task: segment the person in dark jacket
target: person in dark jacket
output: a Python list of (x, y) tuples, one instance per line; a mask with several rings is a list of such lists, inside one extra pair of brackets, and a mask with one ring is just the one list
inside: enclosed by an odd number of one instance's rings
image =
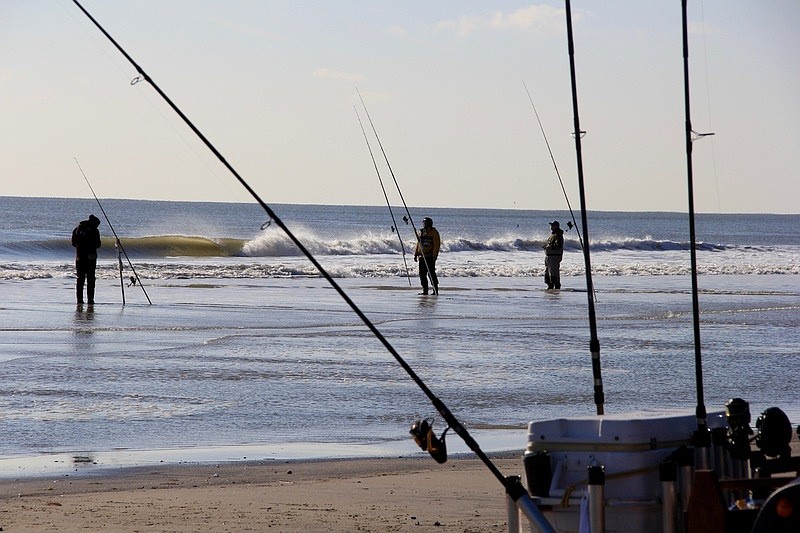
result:
[(84, 284), (86, 284), (87, 301), (89, 305), (94, 305), (95, 281), (95, 274), (97, 259), (97, 249), (101, 246), (101, 242), (98, 228), (101, 220), (91, 214), (88, 219), (80, 222), (78, 226), (72, 231), (71, 243), (76, 249), (76, 268), (77, 280), (76, 291), (78, 304), (84, 304), (83, 293)]
[(430, 276), (433, 286), (433, 294), (438, 294), (438, 278), (435, 271), (435, 264), (438, 257), (440, 246), (440, 236), (430, 217), (425, 217), (423, 220), (423, 227), (420, 233), (414, 255), (414, 260), (419, 262), (419, 275), (423, 291), (421, 294), (427, 295), (429, 291), (428, 276)]
[(563, 254), (564, 237), (558, 221), (554, 221), (550, 223), (551, 233), (544, 247), (546, 256), (545, 261), (545, 272), (544, 279), (548, 289), (561, 289), (560, 276), (560, 264)]

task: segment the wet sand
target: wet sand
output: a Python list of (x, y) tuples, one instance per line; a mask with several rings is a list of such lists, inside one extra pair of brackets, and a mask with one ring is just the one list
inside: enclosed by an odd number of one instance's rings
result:
[[(502, 485), (479, 460), (472, 458), (451, 458), (442, 466), (426, 456), (407, 458), (300, 461), (268, 461), (211, 465), (178, 465), (122, 469), (113, 473), (86, 477), (68, 476), (1, 481), (0, 486), (0, 525), (3, 531), (171, 531), (416, 531), (469, 532), (506, 530), (505, 494)], [(494, 456), (493, 461), (505, 475), (522, 474), (521, 452), (510, 452)]]
[[(452, 457), (442, 466), (426, 455), (411, 457), (279, 461), (275, 460), (212, 464), (184, 464), (125, 468), (93, 475), (68, 475), (0, 480), (0, 531), (106, 531), (139, 532), (253, 531), (398, 532), (410, 531), (473, 532), (508, 531), (504, 489), (482, 462), (472, 457)], [(522, 475), (522, 451), (491, 453), (492, 460), (504, 475)], [(791, 443), (793, 456), (800, 454), (800, 445), (795, 434)]]

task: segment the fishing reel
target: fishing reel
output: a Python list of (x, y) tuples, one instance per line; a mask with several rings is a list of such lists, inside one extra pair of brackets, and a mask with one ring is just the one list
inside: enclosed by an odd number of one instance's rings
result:
[(567, 222), (567, 227), (568, 227), (567, 231), (571, 230), (574, 226), (574, 224), (570, 221)]
[(751, 452), (751, 435), (753, 435), (753, 431), (750, 426), (751, 416), (748, 402), (740, 398), (734, 398), (725, 403), (725, 414), (727, 421), (728, 428), (727, 435), (727, 446), (733, 458), (739, 460), (746, 460), (750, 458)]
[(756, 430), (755, 444), (758, 448), (758, 452), (753, 452), (751, 459), (751, 465), (756, 477), (769, 477), (775, 474), (800, 471), (800, 457), (792, 457), (790, 443), (793, 433), (791, 423), (786, 414), (779, 407), (770, 407), (761, 413), (755, 424)]
[(765, 455), (771, 457), (787, 457), (791, 455), (791, 449), (789, 443), (792, 437), (792, 429), (791, 424), (786, 414), (779, 407), (771, 407), (762, 412), (756, 422), (756, 427), (758, 431), (755, 440), (756, 444)]
[(447, 461), (447, 451), (446, 447), (445, 436), (450, 427), (448, 426), (438, 439), (432, 429), (432, 419), (416, 420), (412, 425), (409, 432), (415, 442), (423, 451), (427, 451), (438, 463), (442, 464)]

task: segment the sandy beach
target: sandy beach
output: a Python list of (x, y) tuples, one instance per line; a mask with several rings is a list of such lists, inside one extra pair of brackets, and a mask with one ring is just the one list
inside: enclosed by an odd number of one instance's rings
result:
[[(124, 469), (108, 475), (84, 477), (67, 476), (1, 481), (0, 486), (0, 525), (3, 531), (170, 531), (418, 531), (434, 529), (445, 532), (506, 531), (506, 513), (503, 487), (479, 460), (472, 458), (451, 458), (443, 466), (426, 457), (308, 461), (267, 461), (211, 465), (177, 465)], [(493, 455), (494, 463), (507, 475), (522, 474), (521, 451)]]
[[(471, 532), (508, 531), (504, 489), (475, 456), (455, 456), (441, 466), (426, 455), (410, 457), (284, 461), (277, 460), (211, 464), (190, 463), (125, 468), (97, 475), (66, 475), (0, 480), (0, 531), (109, 531), (132, 532), (259, 531), (393, 532), (414, 531)], [(490, 453), (493, 463), (506, 475), (522, 475), (522, 451)], [(793, 457), (800, 452), (796, 434), (791, 443)]]

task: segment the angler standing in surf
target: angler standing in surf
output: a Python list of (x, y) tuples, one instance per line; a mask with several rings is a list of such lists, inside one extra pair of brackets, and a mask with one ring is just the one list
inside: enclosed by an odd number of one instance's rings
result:
[(551, 233), (544, 247), (546, 255), (545, 264), (545, 272), (544, 279), (548, 289), (561, 289), (560, 276), (560, 264), (563, 254), (564, 237), (558, 221), (554, 221), (550, 223)]
[(95, 274), (97, 258), (97, 249), (101, 246), (101, 242), (98, 228), (101, 220), (91, 214), (88, 219), (80, 222), (78, 226), (72, 231), (71, 243), (76, 249), (76, 270), (77, 280), (76, 291), (78, 304), (84, 304), (83, 293), (84, 282), (86, 284), (87, 300), (89, 305), (94, 305), (95, 281)]
[(423, 227), (420, 231), (419, 237), (415, 251), (414, 258), (419, 264), (419, 275), (423, 291), (422, 294), (427, 295), (429, 291), (428, 277), (429, 275), (433, 285), (433, 294), (438, 294), (438, 278), (435, 271), (435, 264), (440, 248), (440, 236), (430, 217), (425, 217), (423, 220)]

